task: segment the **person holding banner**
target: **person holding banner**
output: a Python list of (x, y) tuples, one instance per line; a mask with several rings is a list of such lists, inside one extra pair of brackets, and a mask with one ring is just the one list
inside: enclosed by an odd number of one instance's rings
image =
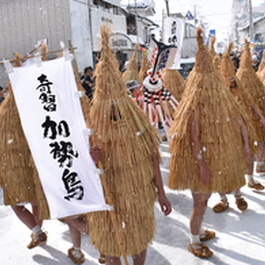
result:
[[(81, 234), (88, 234), (89, 236), (89, 231), (87, 221), (85, 215), (81, 215), (77, 216), (69, 217), (65, 218), (65, 221), (69, 227), (70, 234), (73, 246), (69, 249), (68, 250), (68, 257), (76, 264), (80, 264), (84, 263), (85, 259), (85, 257), (82, 251), (81, 250)], [(94, 162), (97, 163), (102, 157), (102, 152), (100, 148), (101, 147), (94, 146), (90, 148), (90, 154)]]
[(123, 81), (120, 74), (115, 56), (109, 48), (109, 42), (110, 30), (104, 25), (101, 29), (102, 46), (100, 59), (95, 70), (95, 75), (97, 79), (93, 104), (90, 111), (91, 125), (95, 132), (91, 137), (91, 142), (102, 147), (102, 166), (104, 173), (101, 178), (107, 203), (113, 206), (113, 211), (95, 212), (88, 214), (90, 242), (101, 253), (106, 256), (106, 265), (121, 265), (121, 255), (125, 260), (125, 265), (127, 256), (133, 257), (133, 265), (144, 265), (148, 246), (150, 244), (155, 233), (155, 227), (154, 204), (157, 198), (164, 216), (170, 214), (171, 206), (166, 196), (163, 185), (159, 165), (159, 137), (141, 108), (135, 104), (125, 90)]

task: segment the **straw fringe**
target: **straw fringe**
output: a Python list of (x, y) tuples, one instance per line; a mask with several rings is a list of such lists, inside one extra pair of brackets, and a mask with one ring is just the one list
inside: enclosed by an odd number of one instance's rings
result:
[[(226, 53), (223, 57), (221, 61), (221, 72), (225, 82), (226, 88), (228, 88), (231, 93), (241, 106), (244, 113), (244, 117), (248, 130), (249, 137), (251, 140), (251, 144), (252, 152), (255, 153), (254, 145), (254, 141), (259, 141), (264, 137), (264, 133), (262, 128), (260, 125), (260, 120), (258, 116), (253, 112), (253, 107), (259, 108), (252, 97), (241, 84), (239, 80), (236, 75), (236, 69), (230, 57), (232, 46), (232, 42), (230, 42)], [(236, 83), (236, 87), (229, 89), (230, 85), (232, 79)]]
[(10, 87), (6, 98), (3, 102), (0, 109), (0, 116), (1, 120), (0, 129), (0, 145), (1, 151), (0, 162), (1, 166), (0, 175), (1, 183), (3, 188), (5, 205), (15, 205), (19, 203), (37, 201), (41, 203), (40, 212), (40, 217), (43, 219), (49, 219), (48, 207), (38, 176), (32, 157), (21, 126), (19, 116), (16, 107), (12, 90)]
[(217, 54), (215, 51), (214, 46), (214, 45), (216, 41), (216, 37), (213, 36), (210, 41), (210, 54), (213, 60), (214, 58)]
[(142, 82), (143, 82), (143, 81), (147, 75), (147, 71), (151, 68), (151, 65), (147, 57), (148, 50), (147, 52), (147, 50), (143, 50), (142, 52), (142, 56), (141, 67), (139, 73), (139, 77)]
[(185, 88), (185, 81), (177, 69), (169, 69), (165, 68), (163, 71), (163, 77), (162, 77), (164, 88), (168, 91), (179, 101), (181, 100), (181, 97)]
[[(261, 80), (260, 80), (252, 66), (252, 64), (249, 46), (247, 40), (245, 40), (245, 49), (241, 57), (240, 66), (236, 74), (236, 76), (239, 80), (242, 86), (247, 92), (247, 93), (251, 95), (256, 105), (264, 116), (265, 116), (264, 108), (264, 104), (265, 88)], [(264, 139), (264, 133), (260, 130), (259, 135), (259, 139)]]
[[(175, 113), (174, 121), (170, 130), (171, 139), (170, 150), (172, 155), (170, 161), (170, 171), (168, 181), (168, 188), (182, 190), (189, 189), (195, 192), (206, 193), (229, 191), (239, 188), (245, 184), (244, 174), (245, 170), (245, 160), (240, 128), (240, 120), (242, 116), (241, 109), (233, 98), (231, 94), (227, 93), (223, 81), (214, 69), (211, 58), (206, 47), (202, 45), (201, 28), (197, 32), (197, 38), (199, 49), (196, 55), (196, 59), (194, 71), (189, 77), (182, 99)], [(200, 182), (199, 173), (199, 169), (193, 156), (190, 139), (190, 127), (197, 107), (200, 111), (200, 141), (204, 159), (212, 173), (211, 181), (205, 185)]]
[[(153, 172), (152, 163), (150, 157), (152, 153), (159, 157), (159, 143), (158, 136), (156, 132), (149, 123), (147, 118), (139, 106), (129, 97), (125, 91), (122, 78), (119, 73), (118, 67), (112, 63), (113, 55), (109, 48), (108, 43), (109, 29), (103, 26), (101, 32), (103, 42), (101, 59), (95, 70), (96, 82), (95, 94), (91, 111), (91, 124), (96, 133), (92, 137), (93, 144), (101, 145), (103, 153), (102, 163), (104, 167), (105, 176), (111, 196), (120, 232), (125, 243), (125, 248), (128, 255), (134, 255), (143, 251), (152, 240), (155, 230), (154, 209), (154, 203), (156, 196), (156, 192), (153, 180)], [(113, 256), (121, 256), (121, 251), (116, 238), (114, 230), (112, 226), (110, 212), (95, 212), (88, 214), (90, 237), (91, 243), (103, 254)]]

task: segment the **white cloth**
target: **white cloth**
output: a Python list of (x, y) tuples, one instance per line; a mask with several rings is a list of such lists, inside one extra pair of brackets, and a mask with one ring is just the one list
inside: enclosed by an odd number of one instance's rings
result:
[(49, 206), (51, 218), (59, 218), (94, 211), (105, 210), (109, 208), (105, 201), (100, 179), (95, 165), (89, 153), (89, 140), (87, 134), (86, 126), (79, 98), (72, 68), (70, 61), (63, 57), (58, 59), (42, 62), (41, 65), (31, 64), (20, 67), (16, 67), (9, 75), (21, 121), (22, 127), (30, 148)]

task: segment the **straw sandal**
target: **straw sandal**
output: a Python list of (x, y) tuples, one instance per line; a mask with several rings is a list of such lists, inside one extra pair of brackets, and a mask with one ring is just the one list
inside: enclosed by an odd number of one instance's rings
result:
[(212, 208), (214, 212), (219, 213), (220, 213), (226, 210), (227, 208), (228, 210), (229, 204), (226, 199), (225, 201), (223, 200), (222, 200)]
[(264, 188), (264, 186), (259, 182), (255, 181), (253, 182), (248, 182), (248, 187), (251, 188), (258, 190), (263, 190)]
[(239, 210), (243, 211), (247, 209), (248, 207), (248, 205), (244, 198), (240, 196), (236, 197), (236, 204)]
[(104, 254), (100, 253), (100, 257), (98, 258), (98, 262), (102, 264), (106, 263), (106, 256)]
[(215, 238), (216, 234), (214, 231), (212, 231), (205, 229), (203, 233), (203, 234), (200, 235), (200, 240), (203, 241), (207, 241), (211, 239)]
[(31, 241), (27, 246), (27, 248), (31, 249), (41, 245), (45, 244), (47, 240), (47, 236), (46, 233), (42, 232), (40, 234), (34, 235), (32, 232), (31, 236), (32, 240)]
[(189, 246), (188, 250), (196, 256), (200, 258), (208, 258), (212, 256), (213, 254), (213, 252), (206, 246), (200, 243), (201, 244), (194, 244), (190, 243)]
[(73, 246), (72, 248), (68, 249), (68, 257), (76, 264), (80, 264), (84, 263), (85, 259), (85, 257), (81, 250), (75, 250)]

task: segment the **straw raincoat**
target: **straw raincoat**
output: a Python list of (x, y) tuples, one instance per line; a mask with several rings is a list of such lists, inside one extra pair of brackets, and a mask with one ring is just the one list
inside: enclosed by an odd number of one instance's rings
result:
[[(239, 105), (238, 105), (230, 93), (224, 92), (225, 86), (222, 80), (214, 67), (211, 57), (207, 48), (203, 44), (202, 35), (202, 29), (197, 29), (197, 36), (198, 50), (196, 54), (196, 61), (192, 72), (189, 77), (182, 99), (175, 113), (174, 120), (170, 132), (172, 138), (170, 145), (171, 157), (170, 162), (168, 184), (169, 188), (181, 190), (190, 189), (190, 191), (208, 194), (214, 192), (230, 191), (239, 188), (245, 184), (244, 173), (245, 169), (244, 148), (242, 141), (241, 130), (242, 117)], [(191, 124), (193, 121), (196, 109), (199, 109), (199, 139), (201, 146), (201, 155), (212, 173), (210, 180), (207, 184), (202, 184), (199, 177), (200, 173), (198, 165), (192, 151), (191, 132)]]
[(162, 75), (163, 84), (166, 90), (170, 92), (176, 99), (179, 102), (184, 91), (185, 87), (185, 81), (177, 69), (170, 69), (167, 68), (163, 69), (163, 77)]
[[(155, 230), (154, 203), (156, 199), (156, 191), (153, 179), (154, 175), (151, 159), (150, 157), (153, 152), (157, 157), (159, 153), (158, 149), (159, 144), (157, 135), (141, 108), (129, 97), (125, 90), (121, 76), (119, 72), (115, 58), (108, 45), (109, 35), (109, 31), (106, 27), (102, 27), (101, 31), (102, 41), (101, 58), (95, 70), (96, 82), (95, 95), (91, 109), (91, 117), (92, 127), (95, 131), (95, 135), (91, 140), (92, 143), (101, 146), (103, 154), (102, 164), (105, 172), (104, 176), (109, 192), (117, 220), (119, 230), (125, 245), (125, 250), (128, 255), (134, 255), (142, 252), (152, 240)], [(88, 214), (89, 226), (89, 231), (91, 243), (103, 254), (110, 256), (121, 256), (121, 251), (115, 235), (115, 231), (111, 222), (110, 212), (97, 212)]]
[[(134, 48), (134, 52), (131, 58), (130, 59), (128, 67), (123, 73), (122, 76), (124, 85), (127, 81), (133, 80), (136, 80), (139, 84), (142, 83), (143, 79), (142, 81), (140, 77), (139, 78), (138, 63), (137, 55), (138, 53), (139, 43), (137, 43)], [(115, 58), (114, 59), (115, 61)]]
[(15, 205), (21, 203), (38, 201), (40, 213), (40, 219), (49, 219), (49, 214), (47, 202), (41, 186), (37, 171), (34, 164), (27, 142), (22, 129), (18, 112), (16, 106), (12, 90), (10, 88), (7, 96), (0, 108), (0, 146), (1, 150), (0, 163), (0, 182), (3, 188), (4, 200), (4, 205)]
[[(240, 66), (236, 74), (236, 76), (239, 80), (242, 86), (252, 97), (256, 105), (259, 109), (263, 116), (265, 116), (264, 107), (265, 109), (265, 87), (261, 80), (259, 78), (252, 66), (252, 64), (249, 45), (248, 41), (245, 39), (245, 48), (240, 61)], [(257, 137), (258, 137), (257, 141), (264, 140), (265, 138), (265, 134), (261, 126), (257, 127)], [(258, 116), (252, 118), (254, 119), (256, 124), (257, 124), (260, 119)]]
[[(231, 61), (230, 55), (232, 48), (232, 42), (230, 42), (227, 52), (223, 56), (221, 63), (220, 70), (225, 82), (226, 88), (229, 90), (240, 105), (245, 113), (244, 118), (248, 128), (249, 137), (252, 150), (253, 154), (255, 153), (254, 146), (254, 141), (258, 141), (258, 135), (264, 133), (260, 123), (260, 119), (263, 118), (259, 109), (250, 93), (246, 89), (244, 86), (242, 86), (240, 81), (236, 75), (236, 70), (232, 60)], [(231, 82), (234, 82), (232, 88), (231, 86)], [(256, 113), (259, 112), (260, 116)]]

